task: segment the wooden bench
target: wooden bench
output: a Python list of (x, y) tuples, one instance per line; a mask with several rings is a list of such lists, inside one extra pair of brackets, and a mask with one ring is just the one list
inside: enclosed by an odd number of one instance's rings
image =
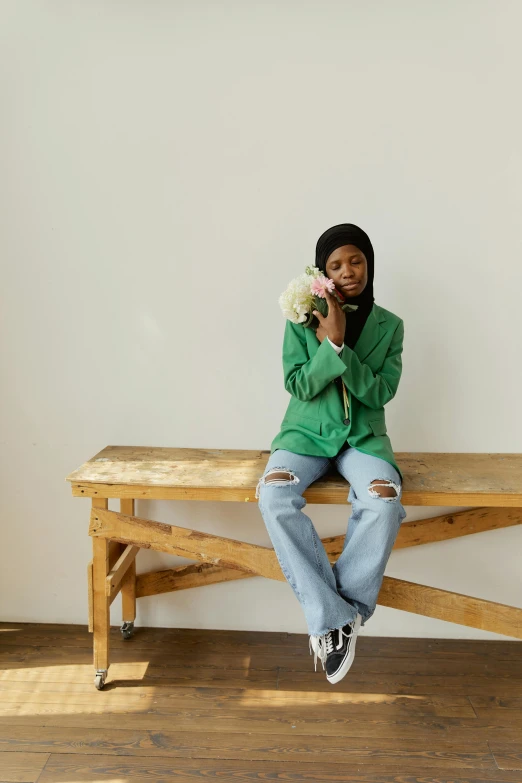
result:
[[(110, 603), (122, 592), (123, 636), (128, 639), (133, 633), (137, 598), (214, 583), (261, 576), (286, 582), (273, 549), (134, 516), (136, 499), (256, 502), (255, 488), (264, 471), (270, 451), (108, 446), (68, 476), (74, 497), (91, 497), (90, 533), (93, 543), (93, 558), (88, 567), (89, 629), (93, 631), (95, 683), (98, 690), (104, 687), (109, 666)], [(522, 454), (498, 453), (395, 453), (404, 475), (402, 503), (406, 506), (465, 506), (471, 509), (403, 523), (393, 548), (411, 547), (522, 523)], [(377, 601), (381, 605), (522, 639), (522, 609), (385, 576)], [(303, 493), (309, 504), (347, 504), (349, 484), (333, 467)], [(189, 565), (136, 575), (136, 556), (140, 548), (148, 548), (197, 561)], [(342, 551), (346, 530), (340, 535), (322, 539), (332, 565)], [(120, 499), (120, 512), (108, 511), (108, 499)]]

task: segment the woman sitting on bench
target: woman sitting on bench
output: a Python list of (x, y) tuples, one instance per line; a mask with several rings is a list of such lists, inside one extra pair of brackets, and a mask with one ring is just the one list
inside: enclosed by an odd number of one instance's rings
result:
[[(318, 323), (317, 330), (286, 320), (283, 344), (284, 385), (291, 397), (279, 432), (272, 442), (269, 459), (256, 490), (259, 507), (280, 565), (305, 613), (315, 665), (319, 656), (328, 681), (334, 684), (343, 678), (353, 662), (357, 633), (375, 610), (385, 568), (406, 512), (401, 502), (402, 478), (386, 429), (384, 405), (395, 396), (401, 375), (404, 328), (403, 319), (373, 302), (374, 252), (369, 238), (363, 230), (352, 224), (341, 224), (324, 231), (317, 243), (315, 264), (333, 282), (339, 298), (359, 306), (346, 314), (335, 295), (326, 291), (328, 313), (326, 317), (314, 310)], [(326, 472), (332, 462), (351, 487), (347, 499), (352, 508), (342, 554), (332, 566), (312, 521), (302, 510), (306, 503), (302, 493)]]

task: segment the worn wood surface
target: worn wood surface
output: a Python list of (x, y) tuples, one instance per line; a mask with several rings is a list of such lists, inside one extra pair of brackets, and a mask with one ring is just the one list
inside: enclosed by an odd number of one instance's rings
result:
[[(122, 621), (134, 622), (136, 615), (136, 601), (137, 593), (136, 558), (133, 558), (122, 581), (121, 587), (122, 603)], [(120, 509), (121, 513), (133, 516), (135, 513), (135, 504), (134, 499), (120, 499)]]
[[(108, 446), (65, 478), (70, 482), (74, 496), (120, 498), (193, 499), (219, 501), (256, 502), (255, 489), (268, 461), (269, 451), (117, 446)], [(522, 507), (522, 454), (504, 453), (466, 453), (396, 452), (395, 456), (404, 474), (402, 503), (408, 505), (498, 506)], [(332, 466), (327, 473), (311, 485), (302, 495), (311, 503), (347, 503), (349, 484)]]
[(288, 780), (310, 783), (519, 783), (522, 779), (522, 672), (520, 643), (514, 641), (379, 637), (359, 634), (354, 662), (347, 676), (332, 688), (320, 666), (315, 672), (306, 634), (187, 629), (138, 628), (132, 642), (122, 641), (117, 627), (110, 630), (113, 659), (106, 688), (99, 693), (92, 687), (91, 638), (84, 626), (0, 623), (0, 780), (33, 783), (183, 783), (212, 779), (225, 781)]
[(94, 601), (93, 594), (94, 590), (93, 585), (93, 559), (88, 563), (87, 570), (87, 579), (88, 601), (88, 630), (92, 633), (94, 629), (94, 622), (93, 618), (94, 610)]
[[(110, 542), (106, 539), (100, 538), (92, 538), (93, 549), (92, 588), (92, 602), (93, 610), (92, 621), (94, 638), (93, 643), (94, 668), (102, 670), (109, 668), (109, 636), (110, 614), (110, 599), (106, 594), (106, 580), (111, 566), (110, 559), (110, 547), (112, 543), (114, 557), (121, 549), (121, 545), (117, 542)], [(92, 498), (92, 507), (100, 512), (108, 507), (107, 499)]]
[(50, 753), (40, 753), (8, 751), (6, 752), (0, 752), (0, 783), (36, 783), (43, 769), (50, 757)]
[(124, 548), (119, 558), (107, 576), (106, 583), (106, 595), (112, 599), (119, 591), (125, 576), (126, 576), (131, 565), (135, 560), (140, 547), (134, 547), (129, 545)]

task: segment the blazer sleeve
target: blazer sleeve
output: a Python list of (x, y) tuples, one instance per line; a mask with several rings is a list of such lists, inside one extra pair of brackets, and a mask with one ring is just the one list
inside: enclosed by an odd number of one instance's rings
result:
[[(287, 319), (284, 333), (282, 358), (283, 362), (284, 382), (285, 389), (298, 399), (302, 401), (309, 401), (322, 391), (330, 382), (346, 371), (346, 366), (327, 338), (322, 341), (313, 357), (309, 358), (304, 328), (301, 324), (296, 324)], [(346, 350), (347, 346), (344, 346), (343, 355)]]
[(402, 318), (396, 328), (382, 367), (378, 373), (374, 373), (369, 366), (361, 362), (354, 350), (346, 345), (341, 356), (336, 358), (343, 362), (345, 369), (342, 373), (342, 378), (346, 386), (356, 398), (369, 408), (379, 409), (392, 399), (396, 394), (402, 372), (402, 357), (404, 333), (404, 323)]

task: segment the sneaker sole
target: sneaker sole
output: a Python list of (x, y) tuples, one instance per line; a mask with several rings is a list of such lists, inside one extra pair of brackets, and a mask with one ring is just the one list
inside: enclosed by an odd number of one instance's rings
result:
[(352, 665), (354, 659), (357, 637), (361, 624), (361, 617), (358, 613), (354, 627), (355, 634), (351, 644), (349, 653), (346, 656), (338, 670), (332, 675), (327, 675), (327, 679), (331, 684), (335, 684), (343, 678)]

